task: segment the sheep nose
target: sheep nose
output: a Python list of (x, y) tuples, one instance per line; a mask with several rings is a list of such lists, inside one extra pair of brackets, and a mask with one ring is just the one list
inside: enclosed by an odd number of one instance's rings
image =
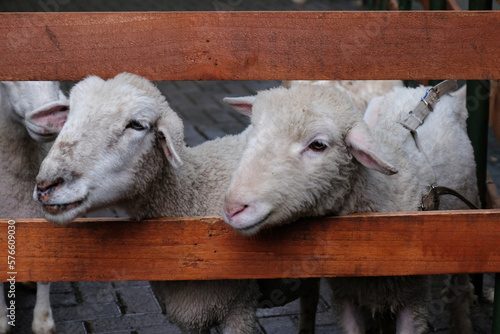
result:
[(56, 179), (51, 181), (41, 181), (37, 183), (36, 188), (37, 196), (37, 200), (43, 203), (49, 200), (50, 196), (55, 190), (61, 186), (65, 179), (59, 178)]
[(230, 220), (247, 209), (249, 205), (237, 203), (225, 203), (223, 208), (224, 212), (224, 217), (226, 221)]

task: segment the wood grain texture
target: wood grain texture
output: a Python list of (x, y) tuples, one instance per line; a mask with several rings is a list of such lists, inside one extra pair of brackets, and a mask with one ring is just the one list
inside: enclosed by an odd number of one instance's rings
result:
[[(58, 226), (40, 219), (16, 220), (16, 281), (73, 281), (221, 279), (296, 277), (401, 275), (451, 273), (500, 272), (500, 210), (478, 210), (472, 211), (369, 214), (303, 220), (250, 238), (239, 235), (217, 217), (165, 218), (139, 222), (96, 219), (82, 219), (65, 226)], [(7, 220), (1, 219), (0, 224), (0, 243), (7, 254)], [(4, 261), (3, 279), (7, 279), (7, 263)]]
[(92, 73), (107, 78), (124, 71), (132, 72), (154, 80), (274, 80), (297, 79), (500, 79), (500, 11), (459, 12), (451, 11), (399, 12), (154, 12), (86, 13), (0, 13), (0, 80), (79, 80)]

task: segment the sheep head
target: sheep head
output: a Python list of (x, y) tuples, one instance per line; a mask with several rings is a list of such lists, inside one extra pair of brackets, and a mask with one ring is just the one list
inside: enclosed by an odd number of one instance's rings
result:
[(43, 204), (46, 218), (51, 221), (65, 223), (88, 211), (107, 206), (118, 204), (146, 191), (151, 183), (164, 167), (165, 159), (175, 168), (182, 164), (179, 154), (180, 149), (184, 145), (182, 121), (170, 108), (165, 99), (153, 84), (147, 80), (135, 75), (124, 73), (106, 81), (94, 76), (89, 77), (74, 86), (70, 94), (71, 112), (64, 127), (41, 166), (34, 192), (34, 199)]
[(265, 227), (288, 222), (303, 216), (311, 216), (340, 211), (344, 201), (350, 191), (361, 164), (385, 174), (392, 174), (398, 171), (385, 161), (361, 116), (347, 96), (334, 88), (308, 85), (296, 85), (289, 89), (283, 87), (261, 92), (256, 97), (226, 98), (225, 101), (244, 114), (251, 115), (253, 127), (248, 143), (238, 167), (234, 173), (225, 197), (224, 210), (224, 220), (243, 234), (252, 234)]
[(53, 141), (60, 131), (66, 119), (68, 112), (69, 103), (66, 97), (60, 90), (59, 82), (45, 81), (3, 81), (1, 84), (10, 105), (11, 117), (25, 127), (32, 138), (38, 141)]

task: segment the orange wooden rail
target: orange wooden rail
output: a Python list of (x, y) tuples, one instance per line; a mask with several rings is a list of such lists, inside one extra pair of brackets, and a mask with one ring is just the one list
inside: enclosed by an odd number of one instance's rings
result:
[[(15, 268), (8, 269), (6, 260), (2, 272), (4, 281), (8, 276), (7, 272), (15, 272), (16, 281), (61, 281), (218, 279), (392, 275), (492, 272), (500, 272), (500, 210), (480, 210), (476, 211), (451, 211), (411, 213), (363, 214), (341, 217), (309, 219), (268, 231), (256, 237), (242, 237), (216, 217), (167, 218), (138, 222), (97, 219), (83, 219), (65, 226), (60, 226), (41, 220), (15, 220)], [(7, 256), (8, 220), (2, 219), (0, 225), (0, 244)]]
[(415, 12), (172, 12), (70, 13), (0, 13), (0, 80), (79, 80), (90, 74), (110, 77), (124, 71), (140, 74), (152, 80), (267, 80), (304, 79), (500, 79), (500, 11), (474, 12), (419, 11)]

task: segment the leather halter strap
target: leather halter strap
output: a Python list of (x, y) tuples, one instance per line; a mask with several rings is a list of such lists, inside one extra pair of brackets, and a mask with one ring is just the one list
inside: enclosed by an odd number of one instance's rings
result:
[[(418, 149), (425, 154), (420, 146), (416, 129), (421, 125), (422, 125), (425, 119), (434, 109), (435, 105), (443, 95), (447, 94), (457, 89), (457, 80), (446, 80), (427, 90), (425, 96), (421, 99), (416, 107), (408, 114), (402, 116), (401, 124), (407, 129), (408, 129), (413, 137)], [(424, 211), (438, 210), (440, 202), (439, 197), (443, 195), (451, 195), (456, 197), (472, 209), (479, 209), (476, 205), (454, 189), (442, 186), (433, 185), (430, 186), (430, 190), (427, 195), (422, 197), (421, 209)]]
[(443, 195), (451, 195), (456, 197), (466, 204), (471, 209), (480, 209), (476, 205), (463, 196), (463, 195), (451, 188), (446, 187), (442, 186), (431, 186), (431, 190), (427, 195), (422, 198), (422, 203), (421, 207), (422, 211), (438, 210), (440, 202), (439, 197)]
[(433, 111), (435, 105), (443, 95), (447, 94), (457, 89), (457, 80), (446, 80), (431, 88), (428, 89), (425, 95), (419, 102), (415, 109), (410, 112), (400, 123), (406, 128), (412, 132), (416, 130), (424, 121), (428, 114)]

